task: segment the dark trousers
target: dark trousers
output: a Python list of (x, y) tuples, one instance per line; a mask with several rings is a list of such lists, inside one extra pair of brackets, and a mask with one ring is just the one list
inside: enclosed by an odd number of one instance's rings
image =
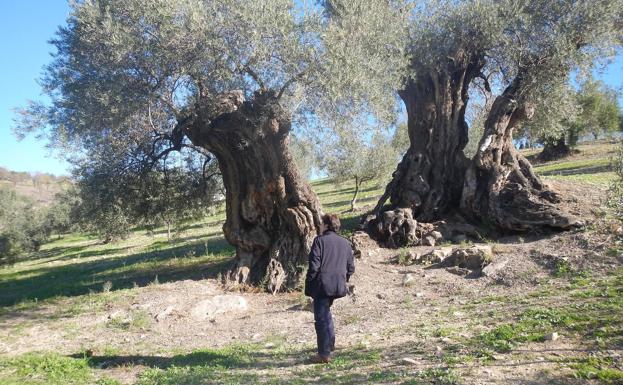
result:
[(335, 343), (335, 337), (334, 326), (332, 316), (330, 309), (334, 299), (329, 297), (318, 297), (313, 300), (314, 312), (315, 328), (317, 336), (318, 354), (323, 357), (329, 357), (332, 350), (333, 350)]

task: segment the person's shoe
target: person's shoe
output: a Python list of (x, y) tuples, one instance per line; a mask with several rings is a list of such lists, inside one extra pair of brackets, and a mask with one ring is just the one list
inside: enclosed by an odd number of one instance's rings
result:
[(311, 363), (316, 364), (327, 364), (331, 362), (331, 358), (329, 357), (324, 357), (320, 355), (314, 355), (310, 360)]

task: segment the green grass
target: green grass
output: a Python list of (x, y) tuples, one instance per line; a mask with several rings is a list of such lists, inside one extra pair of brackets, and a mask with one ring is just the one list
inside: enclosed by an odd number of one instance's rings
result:
[(575, 377), (588, 380), (597, 380), (606, 385), (623, 385), (623, 370), (612, 368), (613, 364), (613, 360), (609, 358), (590, 357), (570, 366), (575, 370)]
[(597, 185), (607, 185), (616, 179), (616, 175), (612, 170), (609, 159), (598, 159), (564, 161), (557, 163), (538, 166), (534, 167), (536, 173), (541, 176), (547, 179), (567, 181), (579, 182)]
[(0, 359), (0, 385), (85, 385), (89, 384), (106, 385), (120, 385), (117, 381), (104, 377), (99, 379), (95, 376), (87, 358), (74, 358), (62, 356), (55, 353), (40, 354), (30, 353), (14, 358), (6, 359)]
[[(578, 146), (579, 154), (561, 160), (535, 165), (534, 169), (537, 174), (547, 179), (577, 182), (604, 186), (609, 184), (616, 178), (616, 174), (612, 170), (610, 158), (615, 154), (616, 144), (605, 143), (603, 144), (591, 144)], [(525, 155), (533, 156), (538, 152), (530, 151), (521, 152)]]
[[(588, 275), (565, 277), (570, 280), (568, 286), (564, 287), (557, 286), (547, 291), (541, 289), (541, 300), (547, 296), (557, 296), (556, 304), (549, 307), (523, 307), (519, 313), (513, 316), (514, 320), (510, 322), (495, 323), (493, 328), (466, 341), (465, 344), (470, 347), (472, 354), (489, 360), (494, 352), (507, 353), (529, 342), (538, 343), (544, 341), (547, 334), (556, 332), (568, 338), (580, 339), (584, 348), (590, 348), (598, 350), (617, 349), (623, 348), (623, 323), (620, 318), (623, 313), (623, 268), (619, 268), (606, 278), (595, 278)], [(621, 384), (622, 373), (611, 360), (594, 360), (589, 357), (576, 363), (577, 359), (561, 359), (561, 363), (569, 362), (568, 366), (574, 369), (577, 377), (587, 379), (597, 379), (606, 384)], [(500, 299), (508, 304), (516, 302), (515, 298)], [(509, 317), (506, 311), (504, 318)]]

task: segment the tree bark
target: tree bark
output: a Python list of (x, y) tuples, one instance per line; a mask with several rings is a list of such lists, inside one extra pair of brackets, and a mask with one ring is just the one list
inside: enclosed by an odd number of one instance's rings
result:
[(470, 216), (505, 230), (521, 231), (543, 226), (566, 229), (582, 223), (562, 210), (556, 204), (561, 201), (558, 195), (547, 188), (533, 171), (531, 164), (516, 150), (512, 141), (512, 130), (522, 121), (532, 116), (533, 112), (529, 106), (519, 102), (523, 84), (523, 77), (519, 74), (494, 102), (485, 124), (485, 131), (479, 145), (478, 151), (466, 173), (461, 203), (462, 211)]
[[(468, 55), (459, 50), (454, 58), (449, 58), (445, 69), (434, 71), (424, 69), (419, 71), (416, 80), (408, 80), (404, 89), (399, 92), (407, 111), (410, 146), (394, 173), (384, 193), (374, 210), (372, 219), (367, 219), (368, 229), (377, 240), (400, 247), (405, 245), (404, 240), (417, 240), (411, 234), (416, 221), (431, 221), (437, 219), (450, 209), (457, 207), (460, 200), (465, 171), (469, 163), (464, 154), (463, 150), (468, 141), (468, 126), (465, 120), (465, 111), (467, 103), (469, 86), (476, 77), (480, 76), (484, 61), (478, 53)], [(399, 234), (398, 238), (390, 240), (388, 238)], [(395, 226), (407, 226), (401, 230)], [(388, 220), (393, 223), (380, 223)], [(391, 215), (383, 214), (391, 211)], [(389, 205), (385, 204), (389, 198)]]
[(317, 197), (308, 184), (299, 174), (289, 150), (290, 113), (281, 107), (275, 94), (271, 91), (257, 92), (250, 101), (245, 101), (241, 91), (226, 94), (198, 108), (198, 112), (187, 133), (193, 144), (203, 147), (215, 155), (218, 160), (226, 192), (226, 221), (223, 228), (227, 241), (236, 247), (236, 259), (230, 278), (240, 283), (266, 283), (268, 289), (274, 293), (285, 288), (293, 288), (299, 283), (313, 239), (319, 230), (321, 210)]
[(362, 182), (356, 175), (355, 177), (355, 189), (354, 194), (351, 200), (351, 206), (350, 211), (353, 212), (355, 211), (356, 207), (356, 203), (359, 191), (360, 185)]
[(558, 139), (555, 143), (546, 142), (544, 148), (538, 156), (539, 161), (550, 161), (560, 159), (570, 155), (571, 151), (570, 147), (565, 143), (565, 138), (563, 137)]

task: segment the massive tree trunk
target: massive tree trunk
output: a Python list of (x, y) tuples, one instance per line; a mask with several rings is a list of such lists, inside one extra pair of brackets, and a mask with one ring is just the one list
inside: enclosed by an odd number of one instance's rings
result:
[(478, 151), (466, 173), (461, 203), (461, 207), (465, 213), (484, 222), (506, 230), (520, 231), (542, 226), (565, 229), (582, 223), (561, 210), (556, 204), (561, 202), (559, 196), (545, 186), (534, 172), (529, 162), (516, 150), (512, 141), (512, 131), (517, 124), (531, 116), (533, 112), (529, 106), (519, 102), (524, 78), (519, 74), (514, 80), (494, 102), (485, 124), (485, 131), (479, 145)]
[(241, 92), (229, 93), (201, 107), (188, 130), (188, 136), (195, 145), (203, 147), (215, 155), (219, 162), (226, 191), (226, 221), (223, 228), (226, 239), (236, 247), (236, 264), (231, 273), (231, 278), (241, 283), (254, 283), (265, 282), (272, 292), (297, 286), (312, 243), (320, 224), (320, 203), (307, 182), (300, 176), (289, 150), (289, 133), (291, 126), (291, 114), (281, 107), (274, 93), (267, 91), (256, 93), (252, 100), (245, 101)]
[[(368, 226), (373, 236), (389, 245), (397, 247), (416, 240), (412, 235), (415, 224), (414, 219), (421, 221), (430, 221), (438, 218), (450, 208), (457, 207), (460, 200), (464, 174), (469, 163), (463, 152), (468, 140), (468, 127), (465, 121), (465, 112), (468, 96), (469, 85), (481, 72), (483, 61), (480, 56), (457, 54), (455, 58), (449, 60), (445, 69), (435, 71), (423, 69), (419, 71), (416, 80), (410, 79), (403, 90), (399, 93), (407, 109), (410, 147), (399, 164), (376, 207), (373, 214), (373, 219), (368, 218)], [(385, 205), (389, 198), (390, 204)]]

